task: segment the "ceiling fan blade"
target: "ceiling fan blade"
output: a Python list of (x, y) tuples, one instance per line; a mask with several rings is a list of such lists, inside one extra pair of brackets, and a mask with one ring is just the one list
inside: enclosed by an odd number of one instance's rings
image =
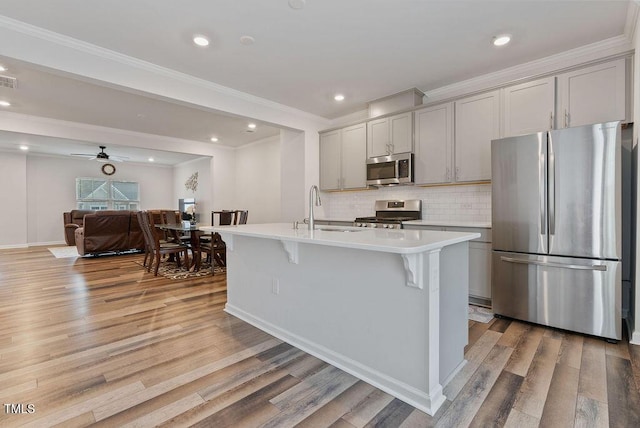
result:
[(88, 154), (74, 153), (69, 154), (72, 156), (79, 157), (87, 158), (91, 159), (96, 157), (95, 154)]

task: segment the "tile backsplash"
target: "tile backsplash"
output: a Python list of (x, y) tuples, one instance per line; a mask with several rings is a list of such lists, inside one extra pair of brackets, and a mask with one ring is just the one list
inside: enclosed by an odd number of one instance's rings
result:
[(476, 185), (439, 186), (429, 187), (406, 186), (384, 187), (375, 190), (338, 192), (322, 192), (322, 206), (325, 218), (336, 219), (352, 219), (358, 217), (375, 215), (374, 204), (376, 200), (389, 199), (422, 199), (422, 219), (435, 221), (450, 220), (476, 222), (491, 222), (491, 184), (478, 184)]

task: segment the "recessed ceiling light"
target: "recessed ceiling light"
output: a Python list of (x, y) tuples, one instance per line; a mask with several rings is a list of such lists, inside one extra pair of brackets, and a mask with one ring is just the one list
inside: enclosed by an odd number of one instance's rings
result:
[(246, 45), (251, 45), (255, 43), (255, 39), (251, 36), (247, 35), (243, 35), (245, 36), (240, 37), (240, 40), (241, 44)]
[(148, 160), (149, 162), (153, 162), (156, 160), (152, 157), (149, 157)]
[(216, 137), (211, 137), (210, 141), (211, 140), (213, 142), (217, 142), (220, 140)]
[(343, 101), (345, 98), (346, 97), (342, 94), (337, 94), (334, 96), (334, 100), (337, 101)]
[(5, 66), (1, 65), (0, 66), (0, 72), (8, 71), (7, 70), (7, 68)]
[(20, 150), (24, 151), (28, 151), (29, 149), (29, 147), (25, 145), (21, 145), (20, 147), (19, 145)]
[(496, 46), (503, 46), (509, 43), (511, 39), (511, 36), (507, 34), (496, 36), (495, 36), (492, 41), (493, 45)]
[(249, 123), (248, 126), (249, 129), (256, 129), (256, 124), (254, 123)]
[(197, 45), (203, 47), (205, 47), (209, 45), (209, 41), (208, 38), (202, 35), (197, 35), (193, 37), (193, 42)]
[(289, 0), (288, 3), (291, 8), (297, 10), (304, 8), (305, 4), (306, 4), (306, 0)]
[(2, 100), (1, 102), (0, 100), (0, 106), (4, 107), (8, 107), (11, 106), (11, 103), (7, 101)]

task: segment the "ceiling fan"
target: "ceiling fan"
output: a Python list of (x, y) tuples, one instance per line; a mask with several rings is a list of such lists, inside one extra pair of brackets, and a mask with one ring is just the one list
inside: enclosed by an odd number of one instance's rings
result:
[(129, 157), (108, 155), (104, 150), (106, 149), (106, 146), (98, 146), (102, 150), (96, 154), (90, 154), (72, 153), (71, 156), (82, 157), (87, 158), (90, 160), (96, 160), (99, 162), (108, 162), (110, 161), (121, 162), (130, 158)]

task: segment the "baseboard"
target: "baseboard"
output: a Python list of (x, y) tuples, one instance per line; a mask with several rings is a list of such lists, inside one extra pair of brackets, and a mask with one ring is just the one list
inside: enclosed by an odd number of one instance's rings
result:
[(4, 245), (0, 246), (0, 250), (9, 249), (13, 249), (28, 248), (29, 245), (27, 244), (15, 244), (13, 245)]
[(66, 241), (50, 241), (46, 242), (32, 242), (28, 243), (28, 247), (50, 246), (61, 245), (66, 245)]
[(481, 306), (488, 308), (491, 308), (491, 299), (470, 295), (469, 296), (469, 303), (474, 305)]

